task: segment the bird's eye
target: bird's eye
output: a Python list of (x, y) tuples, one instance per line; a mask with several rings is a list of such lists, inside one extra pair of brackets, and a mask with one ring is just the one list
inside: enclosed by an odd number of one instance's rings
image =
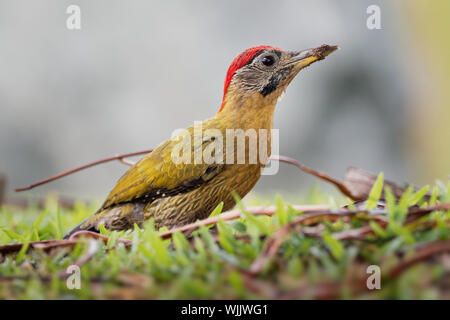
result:
[(274, 57), (270, 55), (266, 55), (261, 58), (261, 63), (266, 66), (268, 67), (272, 66), (275, 62), (275, 58)]

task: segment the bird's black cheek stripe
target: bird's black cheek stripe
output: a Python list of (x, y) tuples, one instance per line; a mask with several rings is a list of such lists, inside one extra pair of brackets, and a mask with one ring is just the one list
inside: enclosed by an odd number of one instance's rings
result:
[(264, 97), (273, 92), (283, 80), (285, 80), (292, 70), (292, 66), (287, 68), (281, 69), (276, 72), (276, 73), (272, 75), (268, 82), (263, 88), (260, 92)]
[(280, 81), (272, 76), (270, 80), (269, 79), (269, 83), (265, 85), (261, 92), (261, 93), (264, 97), (273, 92), (277, 87)]

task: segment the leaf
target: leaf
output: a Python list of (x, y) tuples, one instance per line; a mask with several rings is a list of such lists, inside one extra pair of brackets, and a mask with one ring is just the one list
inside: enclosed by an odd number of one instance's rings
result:
[(276, 210), (276, 215), (278, 218), (279, 223), (281, 226), (286, 224), (288, 221), (288, 214), (286, 210), (281, 196), (277, 194), (275, 198)]
[(389, 236), (387, 232), (381, 227), (379, 225), (376, 221), (370, 221), (369, 223), (372, 229), (375, 233), (377, 235), (382, 238), (387, 238)]
[(166, 268), (170, 266), (171, 258), (167, 249), (166, 242), (160, 237), (159, 232), (155, 230), (153, 218), (150, 218), (145, 224), (143, 235), (145, 241), (139, 245), (139, 248), (143, 250), (150, 259), (151, 260), (162, 268)]
[(366, 204), (366, 209), (369, 210), (374, 209), (377, 205), (378, 201), (380, 198), (383, 189), (384, 175), (382, 171), (378, 176), (369, 194)]
[(435, 205), (437, 202), (438, 197), (439, 193), (439, 188), (438, 186), (434, 186), (432, 190), (432, 193), (430, 198), (429, 205)]
[(62, 239), (63, 235), (62, 221), (61, 220), (60, 208), (58, 204), (56, 204), (55, 215), (55, 221), (52, 223), (54, 227), (57, 239)]
[(28, 232), (26, 236), (24, 237), (25, 239), (22, 244), (22, 246), (20, 250), (17, 255), (16, 259), (16, 263), (19, 264), (23, 259), (28, 249), (31, 238), (31, 232)]
[[(212, 212), (209, 217), (209, 218), (220, 215), (222, 213), (223, 205), (224, 205), (223, 201), (221, 202), (220, 202)], [(204, 226), (208, 229), (212, 228), (214, 225), (215, 224), (211, 224), (206, 226)]]
[(232, 192), (232, 194), (237, 204), (240, 209), (242, 214), (247, 221), (251, 224), (256, 227), (258, 231), (266, 235), (270, 233), (269, 229), (270, 228), (255, 216), (247, 211), (239, 196), (236, 192)]
[(385, 193), (386, 209), (387, 207), (389, 217), (393, 218), (395, 214), (396, 206), (396, 198), (393, 193), (391, 188), (388, 186), (386, 186), (385, 189)]
[(287, 265), (287, 270), (291, 275), (295, 277), (299, 277), (302, 273), (303, 269), (303, 265), (301, 259), (297, 257), (292, 257), (294, 258), (290, 259)]
[(338, 240), (333, 237), (329, 232), (325, 232), (323, 236), (323, 240), (335, 259), (340, 260), (341, 260), (344, 254), (344, 249), (342, 243)]
[(104, 224), (100, 223), (98, 226), (98, 227), (100, 234), (104, 235), (108, 235), (110, 232), (105, 228)]
[(212, 212), (209, 217), (213, 217), (218, 215), (222, 213), (223, 205), (224, 207), (224, 202), (222, 202), (224, 201), (220, 202)]
[(219, 249), (214, 239), (211, 234), (205, 226), (200, 226), (198, 230), (199, 230), (199, 233), (209, 248), (216, 252), (219, 250)]
[(236, 204), (242, 212), (246, 211), (245, 205), (243, 204), (242, 200), (238, 194), (234, 191), (233, 190), (232, 195), (233, 197), (236, 203)]
[(117, 245), (119, 236), (119, 232), (115, 231), (112, 231), (109, 236), (107, 242), (106, 246), (108, 249), (112, 249), (113, 248)]
[(43, 220), (46, 214), (46, 213), (45, 209), (38, 218), (33, 222), (32, 228), (33, 236), (34, 234), (33, 240), (36, 241), (40, 241), (39, 232), (39, 227)]
[(249, 223), (253, 225), (258, 229), (260, 233), (267, 235), (271, 232), (270, 231), (267, 225), (255, 216), (253, 214), (243, 211), (242, 213), (245, 218)]
[(409, 199), (409, 206), (412, 206), (418, 203), (419, 203), (419, 201), (423, 200), (423, 198), (427, 193), (429, 189), (429, 186), (427, 185), (412, 195)]
[(243, 293), (245, 289), (244, 282), (240, 273), (235, 270), (233, 270), (228, 273), (228, 280), (231, 285), (238, 294), (242, 294)]
[(190, 262), (186, 254), (190, 248), (190, 247), (189, 243), (184, 235), (184, 234), (179, 231), (177, 231), (172, 235), (172, 239), (175, 249), (177, 253), (176, 257), (179, 262), (184, 266), (188, 266)]
[(405, 220), (408, 213), (409, 201), (410, 197), (413, 192), (413, 187), (411, 184), (406, 190), (400, 199), (398, 203), (396, 212), (395, 221), (400, 224), (402, 224)]
[(203, 241), (197, 236), (195, 236), (194, 239), (194, 246), (197, 252), (201, 257), (204, 261), (206, 258), (206, 249)]
[(45, 210), (44, 210), (39, 217), (35, 220), (33, 224), (33, 228), (38, 229), (43, 220), (47, 213)]
[(155, 236), (153, 238), (152, 245), (155, 252), (155, 257), (159, 260), (157, 261), (165, 267), (168, 267), (170, 264), (170, 257), (167, 248), (161, 238), (155, 232)]
[(177, 251), (182, 252), (186, 250), (189, 250), (190, 246), (189, 243), (184, 235), (184, 234), (179, 231), (176, 231), (172, 236), (172, 241), (173, 239), (174, 246)]
[(13, 232), (13, 231), (7, 229), (3, 227), (1, 227), (1, 230), (11, 239), (15, 240), (19, 240), (20, 242), (24, 242), (25, 240), (26, 239), (22, 236)]
[(223, 249), (230, 253), (233, 253), (233, 245), (232, 243), (234, 239), (232, 232), (230, 228), (226, 223), (221, 220), (220, 219), (217, 223), (219, 235), (219, 242)]
[(248, 229), (247, 228), (245, 224), (239, 221), (237, 221), (233, 223), (233, 228), (239, 232), (243, 233), (244, 232)]
[(396, 222), (394, 222), (389, 224), (389, 229), (393, 231), (396, 235), (404, 239), (406, 243), (410, 244), (414, 244), (415, 242), (415, 240), (413, 236), (409, 231), (407, 228)]

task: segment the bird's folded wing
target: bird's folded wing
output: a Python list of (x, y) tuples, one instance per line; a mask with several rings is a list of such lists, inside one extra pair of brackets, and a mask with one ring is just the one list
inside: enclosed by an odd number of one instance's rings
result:
[[(167, 140), (160, 145), (152, 152), (143, 158), (128, 170), (119, 180), (114, 188), (110, 193), (99, 211), (118, 204), (142, 200), (151, 201), (157, 198), (188, 191), (211, 179), (221, 172), (225, 167), (225, 165), (216, 163), (208, 164), (202, 161), (200, 164), (188, 163), (176, 163), (173, 159), (172, 151), (177, 142), (171, 140)], [(203, 149), (211, 140), (206, 140), (201, 144)], [(192, 147), (191, 152), (195, 151)]]

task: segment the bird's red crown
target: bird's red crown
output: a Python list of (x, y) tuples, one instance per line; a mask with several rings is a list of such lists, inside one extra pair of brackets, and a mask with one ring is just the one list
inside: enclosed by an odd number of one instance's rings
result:
[(227, 90), (231, 82), (233, 76), (237, 70), (244, 66), (252, 60), (257, 54), (263, 50), (272, 49), (282, 51), (282, 49), (270, 46), (262, 45), (260, 46), (253, 47), (244, 51), (235, 58), (231, 64), (227, 72), (225, 80), (224, 87), (223, 99), (222, 104), (219, 110), (219, 113), (223, 109)]

